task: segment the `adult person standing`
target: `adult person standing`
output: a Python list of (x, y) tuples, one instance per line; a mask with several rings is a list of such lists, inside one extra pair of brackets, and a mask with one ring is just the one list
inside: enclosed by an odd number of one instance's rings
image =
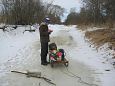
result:
[(48, 27), (49, 22), (50, 24), (50, 19), (49, 18), (45, 18), (42, 23), (41, 23), (39, 28), (40, 36), (41, 50), (41, 65), (47, 65), (48, 64), (47, 60), (48, 48), (48, 42), (50, 42), (50, 37), (49, 36), (52, 31), (53, 30), (49, 30)]

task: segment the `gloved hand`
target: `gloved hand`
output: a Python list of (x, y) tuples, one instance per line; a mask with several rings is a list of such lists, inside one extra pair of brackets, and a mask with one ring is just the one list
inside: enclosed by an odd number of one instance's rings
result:
[(50, 35), (52, 31), (53, 33), (53, 30), (49, 29), (48, 28), (48, 32)]

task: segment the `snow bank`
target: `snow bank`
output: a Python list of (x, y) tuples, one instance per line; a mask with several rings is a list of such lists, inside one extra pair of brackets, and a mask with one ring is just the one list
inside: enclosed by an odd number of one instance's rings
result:
[[(23, 33), (23, 31), (28, 27), (19, 27), (15, 30), (11, 30), (11, 27), (7, 27), (6, 29), (8, 30), (4, 32), (1, 30), (0, 31), (0, 67), (1, 67), (0, 71), (2, 71), (2, 69), (4, 69), (4, 66), (7, 62), (8, 64), (8, 61), (12, 60), (13, 62), (13, 58), (15, 60), (17, 56), (21, 54), (20, 52), (23, 51), (23, 50), (26, 46), (32, 42), (37, 41), (35, 40), (39, 40), (39, 31), (36, 30), (36, 32), (32, 33), (27, 32)], [(2, 73), (4, 72), (2, 72), (0, 72)]]
[[(88, 47), (90, 46), (89, 42), (88, 44), (86, 40), (85, 42), (84, 33), (81, 31), (75, 29), (77, 28), (71, 28), (72, 30), (71, 29), (70, 33), (76, 42), (77, 43), (77, 47), (74, 49), (75, 50), (68, 53), (72, 56), (70, 57), (72, 57), (77, 60), (79, 60), (79, 61), (84, 63), (84, 64), (88, 65), (94, 69), (96, 69), (94, 70), (98, 73), (100, 73), (100, 77), (102, 81), (102, 86), (115, 86), (114, 81), (115, 83), (115, 70), (111, 64), (108, 62), (104, 60), (106, 60), (105, 57), (108, 59), (109, 59), (109, 56), (106, 56), (106, 53), (109, 52), (111, 51), (106, 51), (105, 53), (105, 50), (103, 49), (97, 52), (98, 51), (94, 48)], [(106, 47), (105, 45), (104, 47)]]
[[(78, 61), (82, 63), (91, 67), (91, 69), (95, 71), (95, 76), (99, 76), (100, 79), (101, 77), (101, 81), (102, 85), (100, 86), (115, 86), (115, 70), (111, 64), (107, 61), (106, 60), (110, 58), (107, 53), (113, 52), (111, 51), (106, 51), (106, 47), (108, 45), (104, 45), (103, 48), (105, 48), (105, 49), (101, 49), (97, 52), (95, 48), (88, 47), (91, 45), (86, 41), (85, 42), (84, 33), (76, 28), (76, 26), (72, 26), (56, 25), (49, 25), (49, 28), (53, 30), (53, 33), (49, 36), (54, 37), (62, 34), (62, 36), (67, 33), (71, 38), (73, 43), (74, 41), (75, 43), (72, 47), (68, 45), (64, 46), (64, 45), (62, 46), (66, 48), (67, 53), (69, 60), (73, 60)], [(21, 27), (23, 26), (19, 27), (15, 30), (10, 31), (11, 28), (6, 28), (9, 29), (8, 32), (2, 32), (4, 31), (0, 30), (0, 68), (0, 76), (5, 73), (4, 68), (8, 69), (6, 67), (6, 65), (10, 64), (8, 63), (11, 59), (12, 60), (11, 63), (13, 67), (12, 61), (17, 62), (16, 60), (19, 60), (20, 64), (22, 64), (21, 61), (25, 59), (24, 55), (23, 58), (19, 58), (17, 57), (24, 54), (28, 49), (28, 45), (31, 46), (32, 42), (36, 42), (37, 40), (39, 43), (39, 32), (36, 26), (32, 26), (32, 29), (35, 29), (36, 27), (36, 31), (32, 33), (28, 32), (24, 32), (25, 29), (30, 29), (30, 26)], [(43, 70), (48, 70), (50, 73), (50, 70), (43, 68)], [(51, 70), (52, 71), (54, 72), (54, 70)], [(56, 76), (55, 72), (54, 75)], [(66, 31), (66, 33), (63, 32)], [(38, 69), (38, 64), (37, 67)], [(75, 66), (74, 68), (76, 68)], [(61, 34), (60, 33), (61, 31)]]

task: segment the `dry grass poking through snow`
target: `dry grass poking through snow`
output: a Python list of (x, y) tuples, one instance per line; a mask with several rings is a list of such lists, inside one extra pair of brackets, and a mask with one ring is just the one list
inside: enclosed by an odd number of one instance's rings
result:
[[(92, 45), (98, 50), (99, 49), (103, 49), (99, 47), (102, 47), (106, 42), (108, 45), (108, 47), (106, 47), (108, 51), (108, 55), (111, 55), (113, 60), (111, 60), (113, 65), (115, 66), (115, 32), (115, 28), (109, 29), (108, 30), (106, 26), (105, 28), (103, 27), (99, 28), (97, 27), (93, 27), (89, 26), (91, 27), (85, 26), (87, 27), (83, 26), (85, 27), (80, 26), (82, 27), (78, 27), (79, 29), (85, 32), (85, 39), (86, 37), (91, 44)], [(109, 60), (111, 57), (109, 58), (108, 56)]]
[(95, 46), (99, 47), (105, 43), (109, 43), (110, 45), (110, 49), (114, 49), (115, 51), (115, 30), (109, 29), (100, 29), (92, 31), (87, 31), (85, 34), (85, 35), (89, 40), (90, 38), (90, 40)]

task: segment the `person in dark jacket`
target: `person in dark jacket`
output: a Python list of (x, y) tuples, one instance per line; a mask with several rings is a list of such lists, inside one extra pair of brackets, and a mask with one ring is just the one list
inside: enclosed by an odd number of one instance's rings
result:
[(47, 60), (48, 46), (48, 42), (50, 41), (49, 36), (52, 31), (53, 30), (49, 30), (48, 27), (49, 19), (45, 19), (45, 21), (41, 23), (39, 28), (40, 36), (41, 50), (41, 65), (47, 65), (48, 64)]

